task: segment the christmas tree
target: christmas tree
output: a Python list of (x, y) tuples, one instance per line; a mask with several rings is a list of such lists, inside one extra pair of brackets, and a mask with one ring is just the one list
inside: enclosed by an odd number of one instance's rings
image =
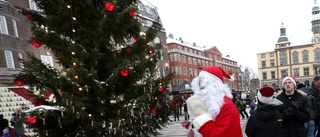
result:
[(29, 91), (37, 95), (36, 101), (33, 103), (38, 107), (22, 111), (23, 121), (27, 123), (28, 127), (33, 129), (36, 136), (44, 136), (55, 137), (59, 136), (74, 137), (81, 137), (146, 136), (157, 135), (159, 130), (168, 122), (169, 110), (165, 102), (166, 98), (164, 92), (167, 87), (169, 76), (165, 78), (155, 78), (155, 73), (162, 45), (158, 43), (152, 43), (161, 26), (158, 21), (153, 22), (153, 26), (142, 32), (143, 27), (137, 18), (137, 11), (138, 1), (134, 0), (34, 0), (40, 9), (36, 11), (17, 7), (21, 13), (25, 15), (31, 24), (32, 35), (30, 42), (36, 48), (43, 46), (52, 52), (57, 62), (61, 65), (62, 69), (53, 68), (37, 59), (34, 55), (28, 54), (28, 60), (24, 62), (24, 69), (16, 76), (16, 84), (30, 86)]

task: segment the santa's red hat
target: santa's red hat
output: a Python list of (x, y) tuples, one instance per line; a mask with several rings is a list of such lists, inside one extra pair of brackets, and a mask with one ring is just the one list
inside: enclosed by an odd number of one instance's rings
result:
[(295, 77), (291, 76), (288, 76), (284, 78), (282, 82), (282, 86), (283, 86), (285, 81), (288, 80), (288, 79), (292, 81), (295, 86), (296, 86), (296, 81)]
[(260, 89), (257, 96), (259, 101), (263, 103), (267, 103), (271, 101), (272, 101), (274, 93), (274, 89), (272, 87), (268, 86), (264, 86), (264, 87)]
[(223, 83), (224, 81), (224, 77), (225, 77), (231, 81), (232, 81), (235, 79), (226, 72), (219, 66), (209, 66), (204, 68), (203, 68), (201, 72), (199, 73), (199, 77), (205, 77), (214, 79), (218, 79), (219, 80)]

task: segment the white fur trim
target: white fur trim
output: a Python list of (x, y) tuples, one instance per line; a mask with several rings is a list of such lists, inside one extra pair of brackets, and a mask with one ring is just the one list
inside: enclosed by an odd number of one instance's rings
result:
[(283, 86), (285, 81), (289, 79), (293, 82), (296, 87), (296, 81), (291, 77), (285, 77), (282, 82), (282, 86)]
[(215, 80), (217, 80), (221, 82), (222, 83), (223, 83), (221, 79), (214, 75), (206, 71), (202, 71), (199, 73), (199, 77), (202, 77), (207, 78), (214, 81)]
[(234, 76), (230, 76), (230, 77), (229, 81), (233, 82), (235, 80)]
[(257, 95), (260, 102), (264, 103), (268, 103), (268, 102), (272, 101), (273, 97), (274, 96), (266, 97), (262, 96), (260, 92), (258, 92), (258, 95)]
[(193, 120), (193, 124), (196, 129), (199, 130), (201, 127), (202, 126), (207, 122), (211, 120), (213, 120), (210, 115), (209, 113), (205, 113), (197, 117)]

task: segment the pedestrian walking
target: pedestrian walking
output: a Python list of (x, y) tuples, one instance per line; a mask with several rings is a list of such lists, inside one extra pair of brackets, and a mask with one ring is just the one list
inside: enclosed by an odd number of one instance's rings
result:
[(12, 116), (12, 120), (10, 122), (12, 127), (13, 125), (14, 129), (14, 133), (15, 137), (22, 137), (24, 133), (24, 127), (22, 121), (19, 121), (19, 115), (17, 113), (13, 113)]
[(185, 119), (185, 120), (189, 120), (189, 116), (187, 106), (187, 104), (184, 100), (183, 108)]
[(9, 124), (7, 119), (4, 118), (3, 114), (0, 114), (0, 133), (1, 137), (3, 134), (3, 130), (9, 126), (8, 124)]
[(320, 75), (319, 77), (318, 75), (314, 77), (312, 82), (311, 86), (308, 87), (308, 90), (310, 93), (315, 99), (315, 110), (314, 108), (315, 112), (315, 129), (314, 133), (315, 133), (317, 137), (320, 137), (319, 129), (320, 119)]
[(282, 132), (282, 117), (278, 109), (277, 110), (277, 106), (282, 105), (282, 102), (275, 98), (273, 98), (274, 90), (271, 86), (265, 86), (259, 90), (258, 95), (258, 105), (256, 110), (254, 114), (252, 114), (248, 120), (246, 125), (245, 132), (248, 137), (283, 137)]
[(277, 96), (277, 99), (281, 101), (283, 104), (278, 107), (279, 110), (282, 116), (283, 124), (282, 128), (283, 130), (282, 132), (284, 137), (306, 137), (306, 130), (304, 124), (304, 123), (309, 121), (310, 117), (310, 115), (308, 111), (308, 106), (307, 99), (300, 94), (296, 89), (295, 91), (296, 85), (296, 81), (294, 77), (293, 77), (288, 76), (283, 79), (282, 83), (283, 89), (284, 87), (284, 92)]

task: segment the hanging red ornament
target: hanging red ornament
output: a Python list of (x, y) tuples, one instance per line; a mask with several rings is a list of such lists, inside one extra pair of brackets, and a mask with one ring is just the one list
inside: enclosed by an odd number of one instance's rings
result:
[(156, 108), (152, 108), (151, 111), (152, 114), (156, 114)]
[(150, 48), (149, 51), (150, 54), (154, 54), (155, 50), (154, 48)]
[(129, 15), (132, 17), (133, 17), (137, 14), (136, 13), (135, 11), (131, 11), (130, 13), (129, 11)]
[(162, 93), (163, 91), (164, 93), (165, 89), (163, 86), (159, 86), (158, 89), (158, 91)]
[(132, 36), (132, 39), (136, 41), (137, 40), (137, 36)]
[(121, 69), (120, 71), (120, 75), (124, 77), (127, 77), (129, 73), (130, 72), (126, 69)]
[(23, 80), (17, 79), (14, 81), (17, 86), (23, 86), (24, 84)]
[(114, 6), (111, 2), (107, 2), (105, 5), (106, 10), (110, 11), (114, 11)]
[(127, 48), (126, 46), (126, 50), (127, 54), (130, 54), (131, 52), (131, 48), (128, 46)]
[(30, 124), (35, 124), (37, 122), (37, 118), (33, 116), (27, 116), (26, 118), (26, 122)]
[(35, 40), (32, 40), (31, 42), (32, 46), (35, 46), (33, 47), (38, 48), (42, 46), (43, 45)]
[(48, 92), (50, 91), (46, 92), (44, 95), (44, 98), (48, 99), (52, 94), (52, 92)]
[(29, 14), (26, 14), (27, 19), (32, 19), (34, 17), (32, 15), (28, 13)]

